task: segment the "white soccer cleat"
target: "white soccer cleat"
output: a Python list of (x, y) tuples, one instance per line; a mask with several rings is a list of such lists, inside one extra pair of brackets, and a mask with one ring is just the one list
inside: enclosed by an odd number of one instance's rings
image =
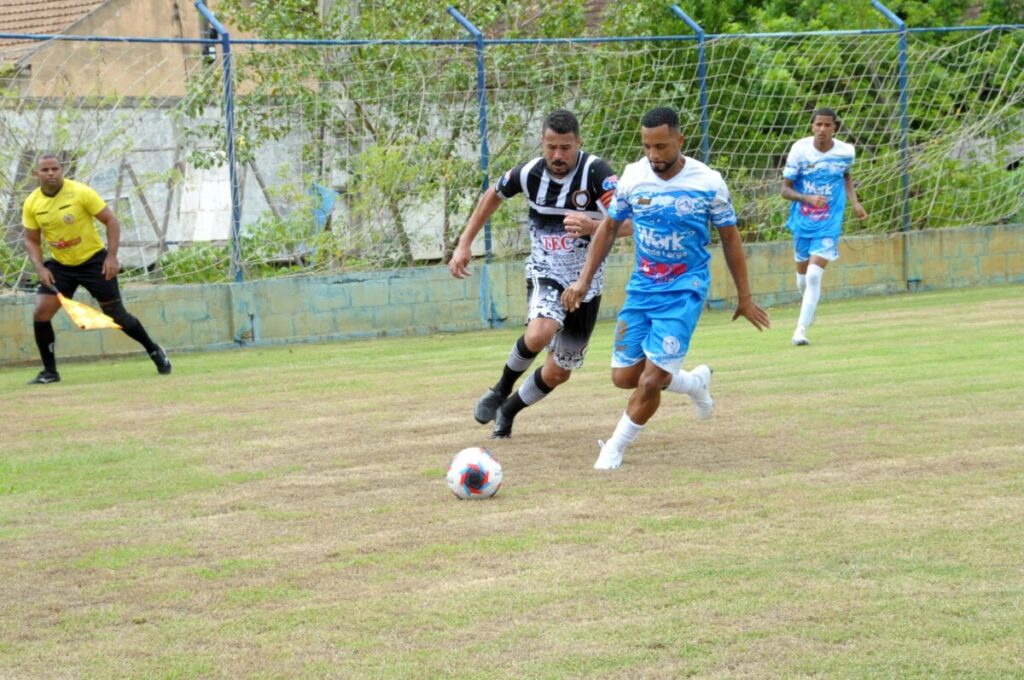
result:
[(714, 408), (714, 402), (710, 392), (711, 379), (713, 371), (709, 366), (701, 364), (694, 368), (690, 373), (700, 381), (701, 385), (695, 392), (689, 395), (693, 402), (696, 414), (699, 420), (706, 420), (712, 416)]
[(792, 344), (796, 346), (805, 346), (810, 344), (808, 339), (806, 336), (806, 330), (802, 326), (798, 326), (795, 331), (792, 337)]
[(623, 458), (623, 451), (617, 449), (601, 440), (598, 440), (598, 444), (601, 448), (600, 454), (593, 467), (598, 470), (612, 470), (617, 469), (621, 466)]

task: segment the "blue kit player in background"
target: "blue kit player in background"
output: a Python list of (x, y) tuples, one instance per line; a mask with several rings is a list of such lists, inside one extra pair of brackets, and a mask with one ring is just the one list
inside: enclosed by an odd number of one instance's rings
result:
[(829, 262), (838, 259), (838, 246), (847, 199), (861, 221), (869, 216), (858, 200), (850, 172), (856, 154), (852, 145), (833, 138), (841, 125), (837, 114), (829, 108), (821, 108), (812, 113), (812, 136), (798, 140), (790, 149), (783, 173), (782, 196), (793, 202), (787, 225), (793, 234), (797, 284), (803, 296), (799, 318), (792, 340), (794, 345), (809, 345), (806, 333), (813, 322), (821, 291), (823, 272)]
[(732, 318), (745, 317), (760, 331), (771, 326), (766, 312), (753, 301), (736, 215), (723, 177), (703, 163), (680, 153), (684, 141), (676, 111), (660, 106), (643, 115), (641, 135), (646, 159), (627, 165), (605, 218), (598, 228), (580, 278), (565, 290), (562, 299), (567, 310), (575, 310), (585, 297), (592, 278), (605, 259), (623, 221), (632, 218), (636, 265), (626, 288), (626, 300), (618, 316), (612, 359), (612, 379), (615, 387), (634, 390), (612, 437), (602, 444), (595, 469), (616, 469), (621, 465), (624, 451), (658, 410), (663, 390), (690, 396), (699, 419), (711, 417), (714, 404), (710, 393), (711, 369), (703, 364), (688, 372), (681, 368), (693, 333), (704, 308), (710, 285), (710, 226), (718, 229), (725, 259), (737, 289), (738, 306)]
[[(497, 383), (478, 400), (473, 415), (481, 425), (495, 420), (491, 438), (509, 438), (514, 418), (523, 409), (539, 401), (569, 378), (572, 370), (581, 367), (599, 311), (604, 271), (598, 270), (580, 305), (567, 313), (559, 300), (563, 289), (578, 278), (594, 233), (605, 213), (605, 203), (610, 202), (617, 180), (611, 167), (601, 158), (582, 150), (577, 118), (570, 112), (561, 108), (548, 114), (542, 127), (542, 155), (514, 167), (482, 195), (461, 236), (448, 266), (452, 275), (460, 279), (467, 276), (472, 242), (503, 201), (522, 193), (528, 202), (531, 248), (525, 264), (528, 308), (526, 330), (513, 346)], [(516, 392), (512, 391), (516, 380), (528, 370), (539, 352), (549, 349), (546, 362), (525, 380)]]

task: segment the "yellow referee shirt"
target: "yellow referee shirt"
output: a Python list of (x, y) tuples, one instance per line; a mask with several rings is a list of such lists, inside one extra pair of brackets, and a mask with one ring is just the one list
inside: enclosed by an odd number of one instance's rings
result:
[(23, 225), (30, 230), (42, 230), (42, 240), (48, 245), (52, 258), (62, 264), (72, 266), (82, 264), (96, 253), (104, 248), (104, 244), (95, 225), (94, 216), (107, 205), (102, 198), (89, 186), (65, 178), (61, 190), (54, 196), (45, 196), (39, 187), (29, 195), (23, 206)]

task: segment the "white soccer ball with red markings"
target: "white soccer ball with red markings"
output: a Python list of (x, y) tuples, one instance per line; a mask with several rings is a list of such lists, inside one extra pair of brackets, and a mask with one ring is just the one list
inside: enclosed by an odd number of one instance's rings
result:
[(501, 464), (488, 450), (478, 447), (465, 448), (456, 454), (450, 463), (447, 474), (447, 483), (454, 495), (460, 499), (485, 499), (494, 496), (501, 485), (503, 473)]

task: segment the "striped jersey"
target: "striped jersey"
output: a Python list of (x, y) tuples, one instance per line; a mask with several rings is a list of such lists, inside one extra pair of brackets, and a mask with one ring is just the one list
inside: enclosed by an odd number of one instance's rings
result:
[[(577, 280), (584, 264), (591, 238), (569, 236), (562, 221), (566, 214), (580, 212), (598, 221), (604, 217), (605, 205), (601, 199), (607, 195), (606, 202), (614, 190), (618, 180), (610, 166), (597, 156), (580, 150), (574, 170), (560, 179), (550, 175), (543, 157), (535, 158), (510, 170), (503, 175), (495, 187), (495, 194), (505, 200), (521, 193), (525, 195), (529, 208), (528, 218), (532, 250), (526, 261), (526, 275), (530, 278), (549, 278), (566, 287)], [(585, 300), (590, 300), (602, 291), (605, 267), (603, 263), (592, 282)]]

